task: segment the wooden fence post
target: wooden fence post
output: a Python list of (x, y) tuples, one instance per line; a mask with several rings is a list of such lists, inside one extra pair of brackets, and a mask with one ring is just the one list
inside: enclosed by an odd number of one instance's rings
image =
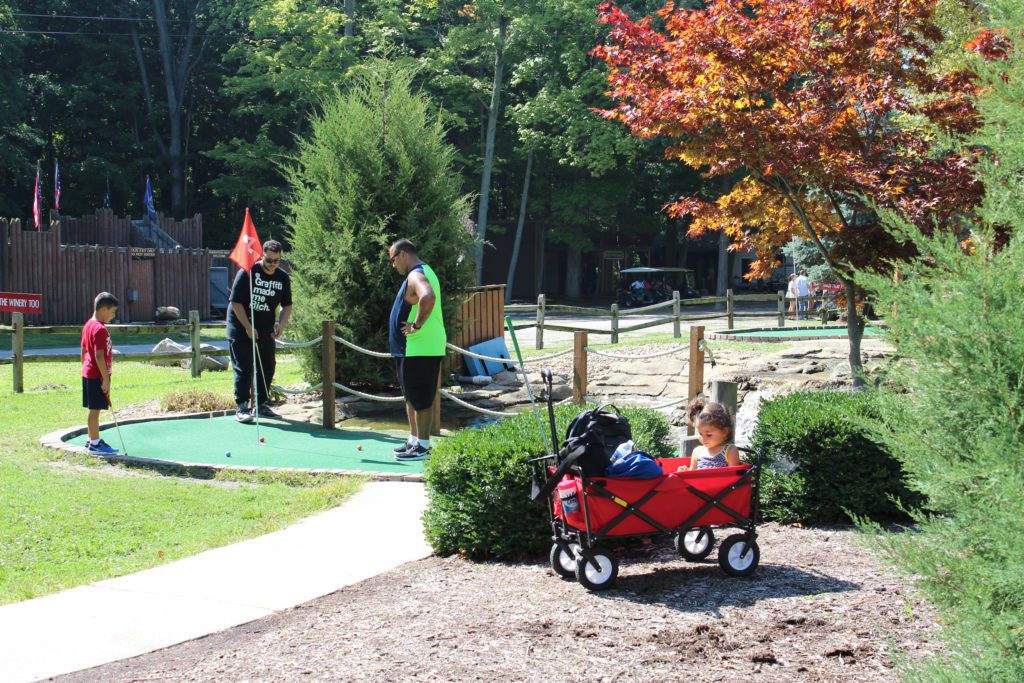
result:
[(545, 294), (542, 293), (538, 295), (536, 317), (536, 339), (535, 348), (539, 350), (544, 348), (543, 342), (545, 311), (546, 299)]
[(673, 291), (673, 334), (674, 338), (680, 338), (681, 334), (680, 323), (681, 325), (680, 314), (680, 295), (679, 291)]
[(201, 377), (202, 367), (202, 359), (200, 333), (200, 318), (198, 310), (189, 310), (190, 337), (192, 358), (191, 361), (191, 377), (196, 378)]
[(619, 305), (613, 303), (611, 306), (611, 344), (619, 344)]
[(728, 408), (735, 419), (738, 403), (738, 385), (736, 382), (720, 381), (713, 381), (711, 384), (711, 401), (725, 405)]
[(334, 338), (335, 330), (335, 321), (326, 319), (322, 324), (321, 358), (322, 390), (322, 426), (326, 429), (334, 429), (336, 417), (335, 388), (335, 342)]
[(785, 292), (780, 290), (777, 293), (778, 321), (778, 327), (785, 327)]
[[(688, 399), (693, 400), (703, 391), (704, 357), (704, 353), (702, 345), (705, 330), (704, 326), (691, 326), (690, 331), (688, 377)], [(688, 424), (687, 431), (688, 436), (694, 434), (693, 426)]]
[(826, 299), (824, 295), (823, 295), (820, 302), (820, 311), (821, 325), (826, 327), (828, 320), (828, 313), (826, 305)]
[(573, 357), (573, 402), (578, 405), (582, 406), (586, 403), (587, 385), (587, 353), (586, 349), (588, 341), (588, 333), (584, 331), (576, 331), (574, 334)]
[(13, 389), (14, 393), (24, 393), (23, 375), (24, 371), (24, 313), (16, 312), (12, 314), (12, 321), (14, 329), (12, 336), (12, 355), (14, 360), (13, 371)]
[(726, 305), (727, 325), (727, 329), (734, 330), (734, 307), (735, 303), (734, 298), (734, 293), (732, 289), (728, 289), (726, 292)]

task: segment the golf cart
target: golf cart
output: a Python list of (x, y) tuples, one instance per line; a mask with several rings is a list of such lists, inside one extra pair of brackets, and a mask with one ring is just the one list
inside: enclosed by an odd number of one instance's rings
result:
[(617, 294), (617, 303), (624, 308), (645, 306), (671, 300), (673, 291), (679, 291), (681, 298), (697, 298), (701, 295), (694, 285), (694, 274), (691, 269), (667, 267), (633, 267), (620, 270)]

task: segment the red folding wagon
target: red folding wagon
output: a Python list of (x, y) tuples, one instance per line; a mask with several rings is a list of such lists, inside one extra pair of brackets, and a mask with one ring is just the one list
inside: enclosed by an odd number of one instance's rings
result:
[[(721, 568), (732, 576), (748, 576), (754, 572), (759, 562), (756, 528), (758, 513), (758, 495), (762, 456), (753, 450), (738, 449), (752, 456), (752, 462), (730, 467), (676, 472), (680, 466), (689, 465), (689, 457), (658, 459), (665, 475), (648, 479), (585, 476), (579, 464), (558, 467), (560, 455), (549, 455), (534, 460), (534, 495), (546, 497), (550, 514), (553, 544), (550, 555), (551, 568), (563, 578), (574, 578), (588, 590), (603, 590), (613, 586), (618, 572), (618, 561), (607, 545), (607, 541), (629, 537), (645, 537), (663, 534), (671, 536), (678, 554), (690, 561), (700, 561), (712, 552), (715, 542), (714, 530), (732, 528), (740, 532), (728, 536), (720, 543), (718, 557)], [(549, 413), (554, 434), (554, 421), (549, 399)]]

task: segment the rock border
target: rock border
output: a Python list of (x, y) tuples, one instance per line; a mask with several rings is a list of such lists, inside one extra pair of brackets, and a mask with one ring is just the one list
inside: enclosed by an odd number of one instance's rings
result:
[[(826, 340), (835, 340), (847, 338), (846, 326), (811, 326), (795, 328), (775, 327), (752, 328), (746, 329), (731, 329), (705, 333), (708, 339), (723, 341), (779, 342)], [(760, 336), (751, 333), (786, 330), (787, 329), (816, 330), (840, 330), (845, 331), (843, 335), (830, 334), (801, 336), (797, 337)]]
[[(224, 470), (255, 472), (294, 472), (364, 477), (377, 481), (398, 481), (422, 483), (423, 474), (402, 474), (353, 470), (340, 470), (319, 468), (267, 467), (220, 464), (202, 464), (171, 460), (139, 457), (128, 455), (106, 455), (90, 453), (86, 448), (68, 443), (70, 439), (87, 432), (88, 427), (83, 425), (59, 429), (39, 437), (40, 446), (57, 451), (90, 456), (112, 463), (128, 463), (145, 465), (170, 466), (214, 472)], [(208, 418), (221, 417), (233, 414), (233, 410), (214, 411), (162, 416), (141, 417), (122, 420), (122, 424), (194, 418)], [(101, 429), (117, 427), (113, 421), (100, 424)]]

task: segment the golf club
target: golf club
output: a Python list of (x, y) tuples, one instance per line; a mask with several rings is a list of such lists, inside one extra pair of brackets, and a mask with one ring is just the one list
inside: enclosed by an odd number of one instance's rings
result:
[(548, 397), (547, 402), (553, 450), (551, 454), (557, 454), (559, 450), (556, 432), (556, 422), (553, 404), (553, 376), (550, 368), (545, 367), (541, 371), (541, 375), (547, 389)]
[(528, 380), (511, 317), (506, 315), (505, 320), (507, 328), (510, 334), (523, 378), (538, 425), (540, 441), (542, 450), (546, 450), (546, 440), (544, 436), (544, 431), (543, 422), (533, 394), (532, 388)]
[(116, 415), (116, 412), (110, 399), (109, 395), (107, 395), (108, 406), (115, 423), (116, 428), (122, 448), (122, 454), (127, 456), (128, 454)]

